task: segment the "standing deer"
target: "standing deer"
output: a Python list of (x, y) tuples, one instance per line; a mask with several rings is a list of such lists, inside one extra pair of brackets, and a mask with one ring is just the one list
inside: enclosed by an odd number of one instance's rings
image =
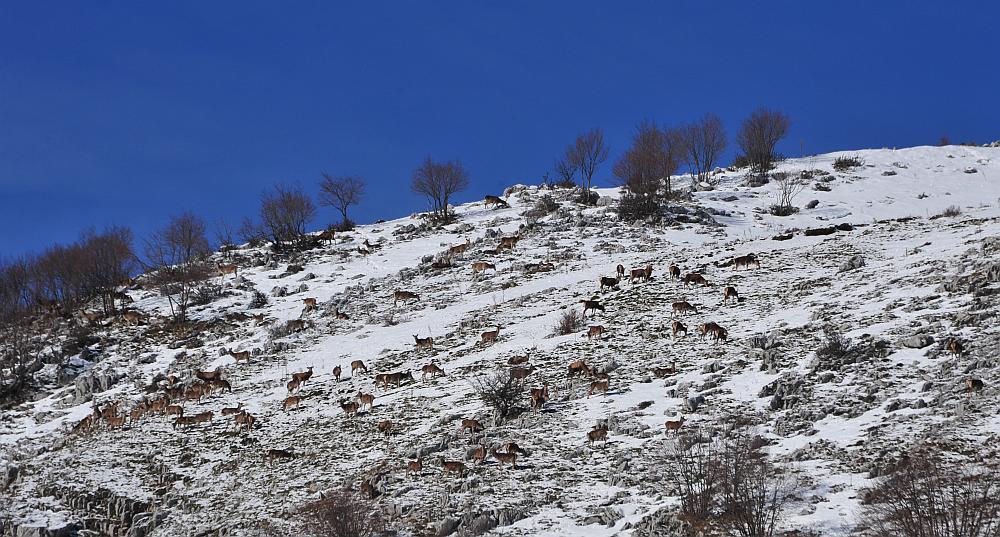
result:
[(425, 348), (432, 349), (434, 341), (433, 337), (429, 336), (425, 338), (421, 338), (414, 334), (413, 336), (415, 343), (416, 348)]
[(681, 276), (681, 271), (679, 267), (675, 264), (671, 264), (668, 268), (668, 274), (671, 279), (679, 279)]
[(495, 447), (490, 451), (494, 458), (496, 458), (500, 465), (501, 470), (503, 470), (505, 464), (510, 464), (512, 470), (516, 470), (516, 465), (517, 453), (515, 452), (502, 453), (497, 451)]
[(407, 476), (412, 475), (419, 476), (422, 472), (423, 467), (422, 462), (422, 458), (419, 457), (415, 460), (409, 461), (407, 465)]
[(481, 344), (485, 345), (486, 344), (495, 342), (502, 327), (499, 324), (496, 329), (492, 331), (483, 332), (481, 335)]
[(496, 273), (496, 267), (493, 263), (485, 262), (474, 262), (471, 266), (473, 273), (474, 278), (477, 274), (485, 272), (487, 270), (492, 270)]
[(313, 366), (309, 366), (305, 372), (297, 372), (292, 374), (292, 380), (297, 382), (300, 384), (305, 384), (311, 377), (313, 373)]
[(421, 368), (422, 374), (422, 381), (425, 381), (427, 376), (429, 375), (433, 378), (438, 376), (445, 375), (444, 371), (440, 367), (433, 363), (425, 365)]
[(733, 299), (738, 304), (740, 300), (736, 288), (731, 286), (727, 286), (724, 290), (723, 304), (728, 304), (729, 299)]
[(282, 405), (283, 411), (287, 411), (289, 407), (293, 407), (298, 408), (299, 404), (306, 397), (302, 395), (297, 395), (295, 396), (289, 396), (284, 400)]
[(237, 273), (238, 265), (234, 264), (221, 264), (217, 262), (216, 267), (217, 271), (223, 280), (227, 274), (233, 274), (235, 279), (237, 277)]
[(599, 301), (593, 300), (581, 300), (580, 303), (584, 304), (583, 312), (585, 317), (588, 311), (592, 311), (595, 315), (597, 310), (599, 310), (603, 313), (605, 312), (605, 308)]
[(336, 382), (340, 382), (342, 371), (342, 369), (340, 365), (337, 366), (332, 369), (332, 373), (335, 378)]
[(354, 360), (351, 364), (352, 377), (354, 376), (356, 371), (362, 371), (365, 373), (369, 372), (362, 360)]
[(356, 397), (357, 403), (358, 401), (359, 410), (363, 410), (366, 405), (370, 413), (372, 411), (375, 398), (375, 396), (371, 394), (366, 394), (360, 391)]
[(228, 350), (226, 354), (234, 358), (235, 363), (239, 363), (240, 361), (244, 361), (249, 364), (251, 356), (251, 352), (247, 350), (236, 352)]
[(601, 325), (594, 326), (590, 326), (588, 330), (587, 337), (588, 341), (589, 341), (596, 337), (599, 340), (601, 340), (605, 332), (605, 328)]
[(683, 333), (686, 337), (687, 333), (687, 329), (686, 326), (676, 320), (672, 322), (672, 335), (675, 339), (679, 333)]
[(607, 442), (607, 435), (608, 431), (606, 427), (598, 427), (600, 428), (595, 428), (589, 432), (588, 431), (587, 437), (588, 441), (591, 446), (597, 441), (602, 441)]
[(471, 433), (482, 432), (485, 428), (481, 423), (474, 419), (468, 418), (462, 420), (462, 429), (470, 431)]
[(418, 301), (420, 296), (415, 293), (408, 291), (398, 290), (393, 293), (394, 302), (394, 306), (398, 305), (398, 302), (403, 301), (404, 304), (411, 300)]
[(616, 268), (616, 274), (619, 281), (625, 276), (625, 268), (622, 264), (618, 264)]
[(672, 304), (672, 316), (675, 314), (679, 316), (685, 314), (689, 312), (697, 313), (697, 308), (686, 301), (679, 301)]
[(733, 263), (734, 271), (744, 267), (748, 269), (752, 267), (759, 269), (760, 267), (760, 263), (756, 255), (751, 253), (746, 255), (734, 258)]
[(665, 422), (665, 426), (667, 431), (679, 431), (685, 420), (683, 416), (678, 420), (669, 420)]

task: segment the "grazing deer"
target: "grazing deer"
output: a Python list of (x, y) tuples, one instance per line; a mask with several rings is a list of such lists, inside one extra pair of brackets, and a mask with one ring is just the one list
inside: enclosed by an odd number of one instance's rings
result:
[(318, 307), (317, 299), (312, 297), (303, 299), (304, 307), (304, 312), (309, 312), (314, 310)]
[(193, 384), (185, 390), (184, 397), (189, 400), (196, 400), (200, 402), (206, 391), (204, 384)]
[(352, 377), (354, 376), (356, 371), (362, 371), (365, 373), (369, 372), (362, 360), (354, 360), (351, 364)]
[(373, 404), (376, 397), (372, 394), (366, 394), (361, 391), (357, 394), (356, 399), (359, 405), (359, 410), (363, 410), (366, 405), (370, 413), (373, 409)]
[(755, 254), (750, 254), (734, 258), (733, 263), (734, 271), (742, 268), (746, 268), (748, 269), (752, 267), (759, 269), (760, 265), (759, 261)]
[(676, 320), (672, 322), (672, 335), (675, 339), (679, 333), (683, 333), (685, 337), (687, 334), (687, 330), (686, 326)]
[(622, 264), (618, 264), (616, 268), (616, 274), (619, 281), (625, 276), (625, 268)]
[(457, 245), (452, 246), (449, 248), (448, 255), (450, 257), (452, 256), (464, 254), (470, 245), (469, 239), (467, 238), (465, 243)]
[(502, 327), (499, 324), (495, 330), (481, 333), (481, 344), (485, 345), (486, 344), (495, 342)]
[(249, 364), (251, 355), (251, 352), (247, 350), (237, 352), (231, 351), (227, 351), (227, 355), (233, 357), (236, 364), (237, 364), (241, 361), (244, 361)]
[(398, 302), (403, 301), (404, 304), (411, 300), (419, 300), (419, 296), (415, 293), (408, 291), (398, 290), (393, 293), (394, 302), (394, 306), (398, 305)]
[(702, 340), (708, 334), (715, 334), (716, 329), (721, 328), (719, 325), (714, 322), (707, 322), (699, 325), (698, 330)]
[(727, 286), (724, 290), (723, 304), (728, 304), (729, 299), (733, 299), (737, 303), (739, 303), (739, 296), (736, 288), (731, 286)]
[(149, 407), (149, 411), (155, 413), (160, 413), (162, 414), (165, 410), (168, 403), (168, 399), (164, 398), (158, 398), (150, 403)]
[(139, 325), (142, 321), (144, 317), (142, 313), (138, 311), (134, 310), (129, 310), (122, 313), (121, 317), (127, 324), (135, 326)]
[(630, 270), (629, 284), (633, 283), (637, 280), (644, 281), (646, 272), (645, 268), (635, 268)]
[(237, 277), (237, 273), (238, 265), (234, 264), (221, 264), (217, 262), (216, 267), (217, 271), (222, 279), (228, 274), (233, 274), (235, 279)]
[(499, 463), (501, 470), (503, 470), (505, 464), (510, 464), (512, 470), (516, 470), (516, 466), (517, 452), (506, 452), (508, 453), (499, 452), (494, 448), (490, 451), (493, 456)]
[(299, 404), (306, 397), (302, 395), (296, 395), (294, 396), (290, 396), (285, 398), (282, 404), (283, 411), (287, 411), (289, 407), (293, 407), (298, 408)]
[(332, 374), (337, 382), (339, 383), (341, 378), (342, 370), (341, 366), (337, 365), (339, 366), (334, 367), (332, 371)]
[(492, 205), (494, 209), (501, 208), (509, 208), (508, 203), (502, 199), (496, 196), (492, 195), (486, 195), (484, 199), (484, 208), (488, 208)]
[(604, 291), (605, 287), (612, 289), (619, 285), (620, 281), (620, 277), (616, 277), (614, 278), (602, 276), (600, 279), (600, 292)]
[(391, 436), (392, 432), (393, 425), (390, 420), (383, 420), (379, 422), (377, 427), (379, 432), (385, 435), (387, 438)]
[(599, 392), (606, 396), (609, 388), (609, 380), (601, 380), (592, 382), (588, 391), (587, 398), (588, 398), (593, 394)]
[(508, 453), (516, 453), (527, 456), (528, 452), (518, 446), (518, 444), (512, 441), (510, 441), (504, 444), (504, 450)]
[(683, 416), (678, 420), (669, 420), (665, 422), (666, 431), (679, 431), (683, 424), (685, 420)]
[(328, 229), (323, 231), (318, 235), (318, 239), (325, 242), (329, 245), (331, 243), (335, 240), (335, 229)]
[(246, 425), (247, 432), (252, 431), (256, 418), (252, 415), (246, 412), (247, 411), (243, 411), (235, 416), (234, 421), (238, 430), (241, 425)]
[(301, 384), (305, 384), (311, 377), (313, 373), (313, 366), (309, 366), (305, 372), (297, 372), (292, 374), (292, 379), (296, 381)]
[(681, 271), (679, 267), (675, 264), (671, 264), (668, 268), (668, 274), (671, 279), (679, 279), (681, 276)]
[(468, 430), (472, 433), (480, 432), (485, 430), (484, 426), (475, 419), (467, 418), (462, 420), (462, 431)]
[(675, 313), (680, 316), (689, 312), (697, 313), (697, 308), (688, 302), (686, 301), (679, 301), (672, 304), (672, 317)]
[(172, 415), (183, 416), (183, 407), (179, 405), (170, 405), (165, 407), (165, 415)]
[(418, 458), (414, 460), (408, 461), (407, 466), (407, 476), (412, 475), (419, 476), (422, 472), (423, 467), (422, 462), (422, 458), (418, 457)]
[(670, 367), (663, 368), (659, 367), (655, 367), (651, 370), (655, 376), (659, 378), (663, 378), (677, 373), (676, 362), (671, 362)]
[(482, 445), (477, 446), (479, 447), (474, 448), (470, 454), (467, 458), (475, 463), (480, 463), (485, 462), (488, 454), (487, 448)]
[(435, 377), (445, 375), (444, 371), (440, 367), (433, 363), (425, 365), (421, 368), (422, 374), (422, 381), (424, 381), (429, 374), (432, 378)]
[(395, 387), (399, 387), (404, 379), (408, 379), (411, 381), (415, 380), (411, 372), (397, 372), (393, 373), (383, 374), (376, 375), (376, 387), (380, 381), (382, 382), (384, 390), (388, 390), (390, 383)]
[(239, 402), (236, 407), (225, 407), (220, 411), (223, 416), (235, 415), (243, 412), (242, 403), (243, 402)]
[(294, 379), (292, 379), (285, 385), (289, 394), (297, 390), (300, 390), (301, 386), (300, 382)]
[(359, 407), (358, 403), (354, 401), (344, 402), (343, 401), (339, 404), (347, 416), (356, 416), (358, 412)]
[(597, 310), (599, 310), (603, 313), (605, 312), (605, 308), (599, 301), (593, 300), (581, 300), (580, 303), (584, 304), (583, 314), (586, 316), (588, 311), (592, 311), (595, 315)]
[(443, 471), (444, 474), (453, 473), (457, 473), (460, 477), (464, 477), (466, 469), (466, 467), (464, 463), (460, 461), (448, 461), (441, 457), (440, 459)]
[(269, 449), (265, 452), (264, 457), (265, 461), (269, 464), (272, 464), (274, 460), (283, 459), (294, 459), (295, 455), (291, 452), (286, 450), (280, 449)]
[(94, 427), (94, 419), (93, 415), (88, 415), (82, 419), (74, 425), (71, 432), (77, 434), (91, 431)]
[(212, 411), (205, 411), (191, 416), (196, 423), (201, 423), (206, 421), (210, 422), (213, 420), (214, 414)]
[(526, 354), (521, 356), (513, 356), (508, 359), (508, 365), (519, 365), (527, 363), (530, 359), (530, 355)]
[(607, 442), (607, 436), (608, 430), (604, 427), (598, 427), (588, 432), (587, 437), (588, 441), (591, 446), (597, 441), (602, 441)]
[(535, 369), (534, 366), (530, 366), (526, 368), (520, 367), (515, 367), (511, 368), (510, 373), (510, 378), (513, 379), (518, 379), (518, 380), (527, 378)]
[(349, 315), (343, 312), (339, 311), (339, 309), (335, 308), (334, 312), (336, 321), (337, 320), (348, 320), (350, 319)]
[(967, 378), (966, 383), (967, 393), (971, 393), (977, 391), (981, 391), (984, 387), (984, 383), (981, 379), (971, 378)]
[(191, 416), (181, 416), (174, 419), (172, 427), (176, 430), (179, 426), (182, 427), (188, 427), (196, 423), (195, 418)]
[(696, 284), (705, 286), (709, 285), (708, 281), (699, 273), (692, 272), (685, 275), (683, 279), (684, 285), (692, 284)]
[(90, 312), (84, 309), (80, 309), (79, 311), (82, 317), (91, 325), (97, 322), (101, 319), (102, 315), (97, 312)]
[(473, 273), (474, 278), (478, 274), (490, 269), (496, 272), (496, 267), (493, 263), (485, 262), (474, 262), (471, 266)]
[(125, 420), (125, 415), (114, 415), (116, 416), (111, 416), (106, 419), (108, 429), (120, 428), (124, 426)]
[(425, 338), (420, 338), (414, 334), (413, 336), (415, 343), (416, 348), (425, 348), (432, 349), (434, 341), (433, 342), (433, 337), (429, 336)]
[(548, 382), (544, 383), (542, 388), (532, 388), (530, 391), (531, 404), (533, 411), (537, 413), (539, 409), (541, 409), (547, 401), (549, 396), (548, 391)]
[(218, 390), (224, 393), (227, 392), (232, 393), (232, 387), (230, 383), (226, 380), (220, 379), (209, 381), (209, 386), (214, 390)]
[(218, 367), (213, 371), (196, 371), (195, 374), (196, 378), (206, 382), (214, 380), (221, 379), (222, 373), (222, 369)]
[(585, 374), (591, 377), (592, 373), (591, 368), (581, 359), (573, 362), (568, 366), (568, 376), (572, 377), (575, 375), (580, 375)]
[(948, 352), (954, 356), (960, 356), (963, 354), (964, 350), (962, 343), (957, 339), (954, 338), (948, 341), (947, 348)]
[(590, 326), (588, 330), (587, 337), (589, 341), (596, 337), (599, 341), (602, 339), (605, 332), (605, 328), (601, 325), (597, 325), (595, 326)]
[(554, 264), (550, 262), (543, 262), (539, 263), (527, 263), (524, 267), (524, 271), (530, 274), (538, 272), (546, 272), (554, 270)]
[(295, 333), (300, 332), (306, 329), (306, 321), (303, 319), (294, 319), (286, 321), (286, 330), (290, 333)]

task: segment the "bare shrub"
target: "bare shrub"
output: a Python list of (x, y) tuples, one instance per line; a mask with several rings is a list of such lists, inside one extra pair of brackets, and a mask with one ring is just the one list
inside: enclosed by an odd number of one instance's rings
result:
[(749, 165), (751, 174), (760, 177), (766, 176), (777, 159), (775, 151), (776, 144), (787, 135), (790, 124), (789, 118), (781, 112), (762, 107), (754, 111), (742, 124), (736, 135), (737, 144), (746, 158)]
[(375, 505), (353, 492), (343, 491), (329, 494), (301, 507), (299, 512), (303, 520), (301, 527), (305, 535), (313, 537), (370, 537), (382, 534), (386, 531), (386, 524)]
[(661, 214), (661, 208), (660, 204), (656, 198), (651, 196), (642, 196), (626, 192), (621, 197), (617, 206), (617, 214), (622, 221), (629, 222), (633, 222), (652, 218), (658, 221)]
[(143, 264), (149, 273), (148, 282), (167, 298), (171, 313), (175, 320), (183, 320), (200, 283), (212, 275), (211, 267), (205, 261), (211, 250), (205, 234), (205, 225), (201, 218), (191, 213), (185, 213), (172, 218), (167, 226), (154, 232), (144, 243), (145, 257)]
[(365, 192), (365, 183), (363, 179), (357, 176), (347, 176), (335, 177), (323, 172), (320, 184), (319, 200), (321, 205), (334, 207), (341, 213), (342, 219), (338, 230), (345, 231), (353, 229), (353, 224), (348, 216), (348, 208), (361, 202)]
[(498, 420), (503, 420), (518, 413), (523, 409), (521, 404), (524, 400), (525, 386), (525, 380), (512, 378), (509, 371), (503, 367), (498, 367), (494, 372), (477, 376), (470, 380), (470, 384), (477, 395), (486, 405), (493, 409), (495, 415)]
[[(306, 227), (314, 218), (316, 214), (315, 206), (309, 196), (305, 194), (299, 186), (287, 186), (277, 185), (272, 192), (264, 192), (261, 196), (260, 216), (262, 227), (256, 232), (257, 236), (262, 232), (270, 239), (276, 251), (283, 251), (289, 248), (294, 249), (301, 249), (308, 248), (311, 242), (310, 237), (306, 235)], [(252, 225), (248, 231), (250, 241), (255, 234)]]
[(697, 430), (688, 436), (695, 440), (690, 442), (683, 440), (677, 443), (668, 458), (676, 467), (677, 482), (680, 488), (681, 514), (690, 524), (700, 529), (707, 526), (713, 517), (713, 511), (716, 507), (716, 497), (719, 491), (719, 468), (721, 464), (718, 447), (709, 439), (703, 439), (701, 431)]
[(575, 176), (578, 169), (572, 161), (564, 156), (563, 158), (557, 160), (554, 167), (558, 179), (554, 184), (555, 187), (560, 188), (573, 188), (575, 185)]
[(555, 325), (554, 330), (554, 335), (566, 335), (574, 333), (580, 330), (584, 320), (582, 315), (574, 308), (566, 310), (562, 315), (560, 315)]
[(942, 217), (956, 217), (961, 216), (962, 212), (961, 208), (955, 205), (951, 205), (944, 210), (939, 216)]
[(777, 186), (774, 196), (775, 202), (769, 208), (769, 213), (776, 216), (788, 216), (798, 212), (798, 208), (793, 205), (794, 198), (805, 189), (807, 185), (805, 181), (796, 176), (790, 175), (786, 173), (778, 173), (774, 175), (774, 181)]
[(853, 156), (847, 157), (843, 156), (835, 159), (833, 166), (834, 171), (845, 172), (853, 168), (864, 166), (864, 160), (857, 156)]
[[(602, 129), (593, 129), (576, 137), (575, 142), (566, 149), (565, 163), (580, 172), (582, 185), (584, 190), (581, 200), (590, 205), (593, 199), (589, 194), (592, 186), (592, 180), (597, 168), (607, 160), (609, 150), (604, 141)], [(556, 170), (559, 171), (559, 165)]]
[(684, 150), (684, 156), (691, 171), (695, 176), (696, 181), (707, 181), (709, 174), (725, 150), (727, 145), (726, 133), (720, 118), (713, 114), (706, 114), (702, 119), (682, 127), (680, 141)]
[(662, 187), (668, 198), (673, 196), (671, 177), (677, 172), (683, 153), (679, 132), (675, 129), (661, 129), (651, 122), (645, 120), (637, 128), (632, 140), (632, 145), (613, 166), (613, 173), (622, 185), (631, 193), (642, 196), (658, 197)]
[(442, 222), (450, 222), (453, 217), (448, 210), (449, 201), (452, 196), (467, 189), (469, 185), (469, 175), (460, 161), (435, 162), (429, 156), (413, 173), (411, 183), (411, 190), (415, 193), (423, 195), (428, 199), (431, 204), (434, 218)]
[(865, 492), (863, 505), (861, 534), (870, 537), (993, 537), (1000, 535), (1000, 473), (996, 468), (970, 463), (950, 463), (933, 454), (918, 453), (902, 463), (893, 473)]
[(266, 294), (263, 293), (258, 290), (254, 290), (253, 294), (248, 307), (251, 309), (259, 309), (264, 307), (268, 304), (269, 300)]

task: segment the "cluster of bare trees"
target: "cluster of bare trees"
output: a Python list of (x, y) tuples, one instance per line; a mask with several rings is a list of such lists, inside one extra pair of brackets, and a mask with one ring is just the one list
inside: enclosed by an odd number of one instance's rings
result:
[(432, 208), (432, 213), (435, 219), (441, 222), (450, 222), (454, 216), (449, 211), (449, 202), (454, 195), (467, 189), (469, 185), (469, 174), (460, 161), (450, 161), (438, 162), (429, 157), (412, 173), (411, 190), (415, 193), (425, 196)]
[(145, 258), (142, 263), (148, 274), (148, 283), (159, 291), (161, 295), (167, 297), (173, 318), (183, 320), (198, 286), (213, 274), (212, 267), (207, 261), (212, 249), (206, 234), (206, 227), (204, 222), (198, 215), (188, 212), (171, 218), (167, 226), (152, 233), (144, 245)]
[(679, 137), (685, 159), (693, 176), (695, 182), (708, 182), (709, 174), (719, 161), (727, 146), (726, 132), (720, 118), (713, 114), (707, 114), (699, 120), (681, 127)]

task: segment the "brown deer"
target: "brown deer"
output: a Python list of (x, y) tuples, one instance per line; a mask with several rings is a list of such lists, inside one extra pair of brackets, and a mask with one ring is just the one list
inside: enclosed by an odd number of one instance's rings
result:
[(496, 196), (492, 195), (486, 195), (484, 199), (484, 208), (488, 208), (492, 205), (494, 209), (499, 208), (509, 208), (508, 203), (502, 199)]
[(296, 395), (294, 396), (290, 396), (285, 398), (282, 404), (283, 411), (287, 411), (289, 407), (293, 407), (298, 408), (299, 404), (306, 397), (302, 395)]
[(508, 359), (508, 365), (519, 365), (527, 363), (530, 359), (530, 355), (527, 354), (519, 356), (513, 356)]
[(507, 452), (509, 453), (498, 452), (496, 448), (491, 449), (491, 453), (498, 462), (500, 466), (501, 470), (503, 470), (505, 464), (510, 464), (512, 470), (516, 470), (516, 466), (517, 452)]
[(343, 312), (342, 312), (335, 308), (334, 312), (335, 314), (335, 319), (338, 320), (348, 320), (350, 319), (349, 315)]
[(305, 319), (294, 319), (286, 321), (286, 330), (290, 333), (296, 333), (305, 330), (307, 325)]
[(659, 378), (663, 378), (677, 373), (676, 362), (671, 362), (670, 367), (660, 368), (662, 367), (655, 367), (651, 369), (654, 375)]
[(964, 349), (963, 345), (958, 339), (954, 339), (954, 338), (948, 341), (947, 347), (947, 351), (954, 356), (959, 357), (963, 355)]
[(591, 377), (592, 373), (591, 368), (586, 364), (584, 360), (580, 359), (573, 362), (568, 366), (568, 376), (580, 375), (585, 374)]
[(375, 382), (376, 380), (376, 387), (380, 381), (383, 385), (384, 390), (388, 390), (390, 383), (395, 387), (399, 387), (404, 379), (408, 379), (412, 381), (416, 380), (413, 377), (411, 372), (394, 372), (396, 373), (380, 374), (376, 375)]
[(235, 416), (234, 421), (238, 430), (241, 425), (246, 425), (247, 432), (252, 431), (256, 418), (252, 415), (244, 411)]
[(362, 371), (367, 374), (368, 370), (362, 360), (355, 360), (351, 362), (352, 377), (354, 376), (356, 371)]
[(314, 310), (318, 307), (317, 299), (312, 297), (302, 299), (305, 307), (304, 308), (304, 312), (309, 312)]
[(344, 412), (349, 416), (356, 416), (358, 412), (359, 408), (358, 402), (353, 401), (345, 402), (341, 401), (340, 405)]
[(651, 280), (653, 268), (652, 265), (647, 265), (644, 270), (644, 281), (648, 281), (647, 282)]
[(244, 361), (249, 364), (251, 356), (251, 352), (247, 350), (236, 352), (229, 350), (226, 354), (232, 357), (237, 365), (240, 361)]
[(759, 269), (760, 265), (759, 260), (753, 253), (742, 256), (736, 257), (733, 260), (734, 271), (742, 268), (746, 268), (748, 269), (752, 267)]
[(196, 378), (206, 382), (218, 379), (221, 379), (222, 373), (222, 369), (217, 367), (214, 371), (196, 371), (195, 374)]
[(683, 424), (685, 420), (683, 416), (678, 420), (669, 420), (665, 422), (665, 426), (667, 431), (679, 431)]
[(510, 378), (519, 380), (527, 378), (535, 369), (534, 366), (530, 366), (526, 368), (520, 367), (515, 367), (511, 368), (510, 373)]
[(415, 293), (408, 291), (398, 290), (393, 293), (394, 302), (394, 306), (399, 304), (397, 303), (401, 301), (405, 303), (404, 304), (411, 300), (418, 301), (420, 296)]
[(415, 341), (416, 348), (425, 348), (432, 349), (434, 341), (433, 337), (429, 336), (425, 338), (421, 338), (416, 335), (412, 335)]
[(625, 276), (625, 268), (622, 264), (618, 264), (616, 268), (616, 274), (619, 281)]
[(468, 457), (473, 463), (482, 463), (486, 460), (488, 453), (487, 449), (484, 445), (480, 445), (472, 450)]
[(671, 279), (679, 279), (681, 276), (681, 271), (679, 267), (675, 264), (671, 264), (668, 268), (668, 274)]
[(599, 301), (593, 300), (581, 300), (580, 303), (584, 304), (583, 314), (586, 316), (588, 311), (592, 311), (595, 315), (597, 310), (599, 310), (603, 313), (605, 312), (605, 308)]
[(450, 247), (448, 253), (449, 257), (452, 256), (464, 254), (470, 245), (469, 239), (467, 238), (465, 243), (456, 245)]
[(139, 325), (143, 321), (144, 317), (142, 313), (138, 311), (134, 310), (129, 310), (122, 313), (121, 317), (127, 324), (135, 326)]
[(373, 404), (376, 397), (372, 394), (366, 394), (360, 391), (356, 397), (359, 406), (359, 410), (363, 410), (366, 405), (370, 413), (373, 409)]
[(495, 330), (481, 333), (481, 344), (485, 345), (486, 344), (495, 342), (502, 327), (499, 324)]
[(153, 413), (160, 413), (162, 414), (165, 410), (168, 403), (168, 398), (158, 398), (150, 403), (149, 407), (149, 411)]
[(966, 389), (967, 393), (971, 394), (972, 392), (981, 391), (984, 387), (984, 383), (981, 379), (971, 378), (966, 378)]
[(287, 392), (290, 393), (301, 389), (301, 384), (298, 380), (293, 379), (286, 383)]
[(544, 383), (542, 388), (532, 388), (530, 391), (531, 404), (533, 411), (537, 413), (539, 409), (541, 409), (547, 401), (549, 396), (548, 391), (548, 382)]
[(607, 435), (608, 431), (606, 427), (598, 427), (588, 432), (587, 437), (588, 441), (591, 446), (598, 441), (602, 441), (607, 442)]
[(129, 423), (133, 424), (141, 420), (147, 411), (147, 407), (145, 403), (143, 403), (138, 405), (131, 409), (129, 416)]
[(588, 330), (587, 337), (588, 341), (589, 341), (596, 337), (599, 341), (602, 339), (605, 332), (605, 328), (601, 325), (594, 326), (590, 326)]
[(513, 250), (520, 238), (518, 235), (510, 237), (501, 237), (500, 242), (497, 248), (497, 253), (505, 249)]
[(422, 472), (423, 467), (422, 462), (422, 458), (418, 457), (418, 458), (414, 460), (408, 461), (407, 466), (407, 476), (412, 475), (419, 476)]
[(504, 450), (508, 453), (516, 453), (527, 456), (528, 452), (518, 446), (518, 444), (512, 441), (504, 443)]
[(425, 365), (421, 368), (422, 374), (422, 381), (424, 381), (429, 374), (432, 378), (444, 375), (444, 371), (440, 367), (433, 363)]
[(91, 325), (99, 321), (102, 317), (101, 313), (95, 312), (90, 312), (84, 309), (80, 309), (79, 311), (82, 317)]
[(467, 418), (462, 420), (462, 429), (463, 431), (467, 430), (473, 433), (484, 431), (484, 427), (481, 423), (474, 419)]
[(273, 464), (274, 460), (285, 459), (295, 459), (295, 454), (287, 450), (279, 449), (268, 449), (264, 454), (264, 460), (269, 464)]
[(686, 326), (676, 320), (672, 322), (672, 335), (675, 339), (681, 332), (685, 337), (687, 334), (687, 330)]
[(225, 275), (229, 274), (233, 274), (234, 278), (237, 277), (237, 273), (238, 265), (234, 264), (221, 264), (217, 262), (216, 265), (217, 272), (219, 273), (220, 277), (224, 279)]
[(93, 415), (88, 415), (82, 419), (74, 425), (71, 432), (75, 434), (78, 434), (86, 432), (90, 432), (94, 427), (95, 422)]
[(107, 429), (121, 428), (124, 424), (126, 419), (124, 415), (115, 415), (107, 418)]
[(325, 242), (329, 245), (335, 240), (335, 229), (328, 229), (323, 231), (318, 235), (318, 239)]
[(265, 315), (266, 314), (262, 313), (260, 314), (252, 315), (251, 318), (253, 319), (255, 326), (261, 326), (266, 323), (265, 322)]
[(727, 286), (724, 290), (723, 304), (728, 304), (729, 299), (733, 299), (737, 304), (740, 301), (738, 293), (735, 287)]
[(292, 373), (292, 379), (297, 382), (301, 384), (305, 384), (311, 377), (313, 373), (313, 366), (309, 366), (305, 372), (300, 372)]
[(191, 416), (196, 423), (201, 423), (206, 421), (211, 422), (213, 419), (214, 415), (212, 411), (205, 411)]
[(635, 268), (630, 270), (629, 283), (633, 283), (637, 280), (643, 281), (645, 278), (646, 272), (645, 268)]
[(474, 262), (471, 266), (473, 272), (473, 276), (479, 273), (485, 272), (487, 270), (492, 270), (496, 273), (496, 267), (493, 263), (485, 262)]
[(393, 427), (392, 421), (388, 420), (383, 420), (378, 423), (377, 428), (380, 433), (385, 435), (387, 438), (391, 436)]
[(599, 392), (606, 396), (609, 388), (609, 380), (601, 380), (592, 382), (588, 391), (587, 398), (588, 398), (593, 394)]
[(243, 402), (239, 402), (236, 407), (224, 407), (221, 411), (221, 415), (226, 416), (235, 415), (243, 412), (242, 403)]
[(686, 301), (679, 301), (672, 304), (672, 317), (675, 313), (680, 316), (689, 312), (697, 313), (697, 308), (688, 302)]
[(705, 286), (709, 285), (708, 281), (701, 274), (692, 272), (685, 275), (683, 279), (684, 285), (692, 284), (696, 284)]
[(209, 381), (209, 385), (213, 391), (217, 390), (224, 393), (227, 392), (232, 393), (232, 387), (230, 383), (226, 380), (220, 379)]
[(183, 416), (183, 407), (179, 405), (170, 405), (165, 407), (165, 415), (172, 415)]
[(466, 469), (466, 467), (464, 463), (460, 461), (448, 461), (441, 457), (440, 459), (443, 471), (444, 474), (453, 473), (457, 473), (460, 477), (464, 477)]
[(340, 382), (342, 371), (342, 369), (340, 365), (337, 366), (332, 369), (332, 373), (335, 378), (336, 382)]
[(188, 427), (196, 423), (195, 418), (191, 416), (181, 416), (174, 419), (172, 428), (176, 429), (180, 426), (181, 427)]
[(620, 277), (611, 278), (602, 276), (600, 279), (600, 292), (604, 291), (605, 287), (612, 289), (620, 284)]

